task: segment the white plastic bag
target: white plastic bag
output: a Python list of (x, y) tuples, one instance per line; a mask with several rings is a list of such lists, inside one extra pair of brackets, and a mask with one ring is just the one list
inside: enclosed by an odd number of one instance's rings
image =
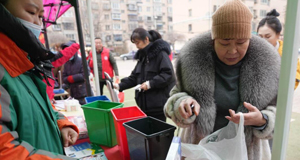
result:
[(244, 118), (242, 113), (238, 113), (240, 114), (240, 120), (239, 125), (234, 123), (230, 121), (226, 127), (222, 128), (207, 136), (200, 141), (198, 145), (182, 143), (182, 156), (187, 158), (185, 160), (248, 160), (247, 151), (244, 132)]

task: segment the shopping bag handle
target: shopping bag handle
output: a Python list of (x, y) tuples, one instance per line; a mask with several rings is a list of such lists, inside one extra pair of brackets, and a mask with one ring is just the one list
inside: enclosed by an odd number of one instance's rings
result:
[(244, 116), (242, 112), (238, 112), (238, 113), (240, 116), (240, 120), (238, 126), (238, 128), (236, 128), (237, 133), (242, 134), (244, 131)]

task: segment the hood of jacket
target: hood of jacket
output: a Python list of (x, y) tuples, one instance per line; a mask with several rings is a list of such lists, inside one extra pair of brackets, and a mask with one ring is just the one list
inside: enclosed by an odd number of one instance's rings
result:
[(165, 41), (161, 39), (159, 39), (155, 41), (150, 43), (143, 49), (138, 50), (134, 57), (135, 59), (139, 59), (141, 60), (147, 53), (148, 58), (151, 59), (157, 56), (161, 51), (165, 51), (168, 55), (171, 53), (170, 45)]
[(21, 22), (18, 20), (12, 15), (9, 12), (3, 5), (0, 5), (0, 19), (1, 23), (0, 28), (0, 32), (1, 32), (8, 36), (19, 48), (23, 50), (27, 53), (30, 60), (34, 65), (34, 69), (35, 73), (42, 73), (42, 74), (46, 79), (48, 77), (53, 79), (52, 77), (51, 70), (53, 66), (51, 64), (49, 60), (50, 59), (55, 56), (54, 55), (50, 50), (46, 49), (30, 30), (23, 26)]

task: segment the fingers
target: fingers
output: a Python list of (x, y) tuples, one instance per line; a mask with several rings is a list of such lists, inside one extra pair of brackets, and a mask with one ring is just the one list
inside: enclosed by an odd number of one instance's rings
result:
[(194, 112), (196, 116), (198, 116), (200, 111), (200, 105), (196, 102), (197, 103), (193, 103), (195, 107), (194, 106), (193, 112)]
[(68, 132), (62, 132), (63, 141), (64, 147), (68, 147), (69, 145), (69, 137)]
[(257, 110), (257, 108), (251, 104), (246, 102), (243, 103), (245, 107), (246, 108), (250, 111), (248, 112), (255, 112), (253, 111)]
[(230, 121), (235, 122), (233, 123), (239, 124), (240, 119), (240, 115), (235, 113), (235, 111), (231, 109), (229, 109), (229, 112), (230, 116), (226, 116), (224, 117)]
[(147, 90), (147, 85), (144, 83), (143, 83), (140, 88), (145, 91)]
[(76, 140), (77, 142), (78, 135), (76, 131), (75, 133), (74, 129), (72, 134), (70, 134), (69, 143), (69, 145), (71, 145), (75, 144)]
[[(195, 100), (191, 98), (188, 98), (184, 100), (180, 103), (179, 110), (179, 111), (182, 117), (186, 119), (193, 115), (193, 111), (196, 116), (200, 115), (199, 114), (200, 108), (200, 106)], [(191, 107), (193, 104), (194, 108), (192, 109)]]

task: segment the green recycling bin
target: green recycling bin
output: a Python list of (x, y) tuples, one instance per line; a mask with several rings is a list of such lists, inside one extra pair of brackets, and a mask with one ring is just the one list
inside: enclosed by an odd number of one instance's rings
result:
[(122, 108), (124, 104), (120, 103), (101, 101), (95, 101), (81, 106), (84, 112), (87, 128), (90, 141), (90, 142), (110, 147), (117, 145), (117, 141), (114, 123), (113, 117), (111, 111), (111, 109), (118, 108)]

